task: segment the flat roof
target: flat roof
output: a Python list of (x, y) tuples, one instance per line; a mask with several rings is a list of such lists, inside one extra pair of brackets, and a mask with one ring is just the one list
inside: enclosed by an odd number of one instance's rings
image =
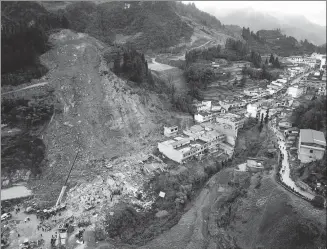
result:
[(222, 114), (218, 116), (217, 117), (217, 118), (226, 119), (234, 122), (242, 119), (244, 118), (240, 115), (235, 114), (231, 113), (224, 113), (226, 114)]
[(315, 143), (321, 145), (326, 146), (326, 141), (323, 132), (318, 131), (310, 129), (302, 129), (301, 128), (300, 133), (301, 142), (308, 143)]
[(195, 147), (199, 147), (206, 143), (207, 142), (202, 141), (198, 139), (197, 139), (193, 141), (190, 141), (190, 143), (180, 146), (182, 147), (176, 148), (176, 150), (181, 152), (184, 153), (191, 150), (191, 149)]
[(221, 134), (216, 131), (212, 130), (213, 131), (209, 131), (204, 134), (204, 135), (199, 138), (199, 140), (201, 140), (207, 142), (210, 140), (211, 140), (212, 137), (214, 137), (222, 135), (223, 134)]

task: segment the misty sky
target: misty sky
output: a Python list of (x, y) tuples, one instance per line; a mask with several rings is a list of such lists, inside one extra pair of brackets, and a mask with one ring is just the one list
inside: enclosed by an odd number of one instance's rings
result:
[(209, 13), (216, 16), (219, 20), (219, 15), (222, 15), (229, 10), (236, 9), (241, 9), (250, 7), (257, 11), (270, 12), (279, 12), (285, 14), (292, 14), (301, 15), (305, 16), (308, 20), (319, 25), (326, 26), (326, 1), (182, 1), (186, 3), (190, 2), (194, 2), (197, 8), (201, 10)]

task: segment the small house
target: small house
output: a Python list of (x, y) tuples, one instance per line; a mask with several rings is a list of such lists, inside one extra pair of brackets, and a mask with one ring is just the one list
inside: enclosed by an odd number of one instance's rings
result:
[(164, 130), (164, 134), (166, 137), (170, 137), (176, 135), (178, 131), (178, 126), (166, 127), (165, 125)]

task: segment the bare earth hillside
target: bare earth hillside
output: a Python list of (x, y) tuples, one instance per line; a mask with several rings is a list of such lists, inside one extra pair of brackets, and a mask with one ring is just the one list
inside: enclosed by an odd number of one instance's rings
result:
[[(170, 113), (166, 110), (170, 108), (164, 98), (136, 87), (130, 87), (122, 80), (116, 77), (107, 67), (101, 55), (104, 46), (95, 39), (84, 34), (72, 32), (68, 30), (53, 34), (50, 39), (54, 47), (41, 57), (41, 61), (49, 68), (49, 73), (46, 77), (62, 107), (62, 113), (55, 113), (43, 136), (43, 140), (46, 146), (47, 162), (41, 182), (32, 183), (44, 196), (44, 190), (52, 191), (52, 203), (59, 194), (75, 154), (80, 147), (81, 152), (71, 175), (70, 183), (76, 183), (81, 180), (92, 179), (96, 176), (103, 173), (103, 163), (118, 156), (128, 156), (142, 150), (146, 154), (150, 150), (157, 139), (161, 139), (161, 126), (171, 121)], [(178, 122), (178, 117), (171, 122)]]

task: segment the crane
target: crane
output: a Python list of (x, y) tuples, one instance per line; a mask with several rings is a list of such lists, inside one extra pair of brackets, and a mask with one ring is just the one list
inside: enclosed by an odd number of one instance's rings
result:
[(78, 155), (80, 151), (79, 149), (78, 152), (77, 152), (71, 167), (66, 179), (65, 183), (61, 190), (60, 194), (58, 198), (55, 206), (57, 207), (60, 203), (63, 196), (67, 187), (67, 183), (72, 170)]

